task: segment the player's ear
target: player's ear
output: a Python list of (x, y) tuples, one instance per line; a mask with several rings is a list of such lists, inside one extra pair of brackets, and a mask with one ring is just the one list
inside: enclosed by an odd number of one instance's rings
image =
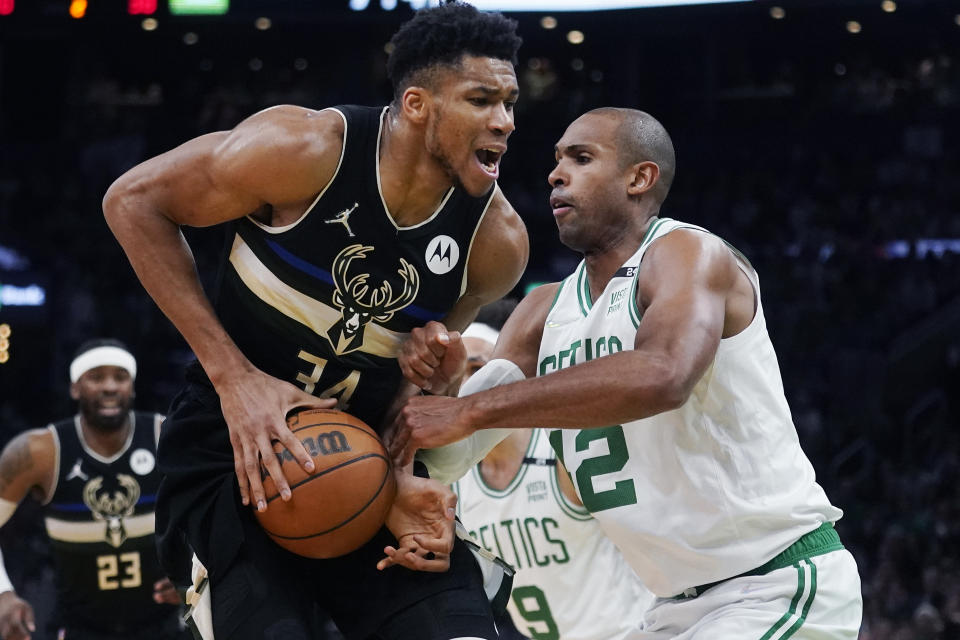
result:
[(660, 169), (658, 165), (651, 161), (644, 161), (631, 166), (628, 171), (628, 176), (630, 180), (627, 191), (628, 195), (633, 196), (640, 196), (649, 191), (656, 185), (660, 177)]
[(429, 107), (432, 96), (427, 88), (420, 86), (410, 86), (405, 89), (401, 98), (401, 107), (404, 117), (415, 123), (420, 124), (425, 123), (429, 114)]
[(71, 383), (69, 391), (71, 399), (75, 401), (79, 400), (80, 396), (79, 387), (79, 383)]

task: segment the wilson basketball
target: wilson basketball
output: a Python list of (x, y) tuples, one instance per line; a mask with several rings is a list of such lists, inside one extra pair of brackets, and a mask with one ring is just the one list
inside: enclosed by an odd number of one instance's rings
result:
[(291, 499), (284, 503), (272, 479), (261, 466), (268, 507), (264, 513), (254, 510), (261, 526), (277, 544), (294, 553), (311, 558), (331, 558), (351, 552), (370, 540), (382, 525), (395, 497), (396, 487), (390, 460), (382, 443), (374, 430), (357, 418), (341, 411), (316, 409), (299, 412), (288, 419), (288, 426), (310, 454), (317, 469), (311, 474), (304, 472), (291, 453), (281, 444), (275, 443), (275, 451), (291, 490)]

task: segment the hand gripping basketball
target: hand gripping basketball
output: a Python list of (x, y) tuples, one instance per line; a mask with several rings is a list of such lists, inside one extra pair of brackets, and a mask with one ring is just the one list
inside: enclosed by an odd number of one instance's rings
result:
[(396, 483), (391, 463), (376, 432), (354, 416), (335, 410), (306, 410), (291, 416), (288, 421), (291, 432), (313, 459), (316, 469), (312, 474), (304, 471), (287, 448), (277, 442), (272, 452), (290, 483), (291, 499), (287, 502), (279, 500), (280, 495), (272, 474), (263, 469), (263, 483), (270, 509), (256, 512), (257, 520), (274, 542), (292, 552), (311, 558), (331, 558), (353, 551), (371, 539), (382, 526), (396, 494)]

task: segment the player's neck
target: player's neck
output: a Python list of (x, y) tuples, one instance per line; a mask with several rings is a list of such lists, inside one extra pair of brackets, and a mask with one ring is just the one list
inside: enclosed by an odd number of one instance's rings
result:
[(424, 221), (434, 213), (448, 191), (453, 185), (448, 174), (425, 148), (422, 134), (407, 123), (388, 114), (385, 120), (379, 152), (379, 167), (380, 189), (389, 214), (399, 227), (412, 226)]
[(517, 429), (509, 436), (492, 450), (488, 454), (480, 463), (480, 471), (485, 483), (495, 490), (503, 490), (513, 481), (520, 469), (526, 452), (533, 434), (533, 429)]
[(602, 248), (584, 253), (584, 258), (588, 282), (592, 299), (597, 300), (602, 294), (610, 280), (617, 271), (639, 248), (649, 227), (658, 218), (651, 216), (643, 225), (636, 229), (629, 230), (617, 236)]
[(80, 417), (81, 430), (85, 444), (96, 453), (104, 457), (111, 457), (120, 451), (126, 443), (132, 427), (129, 417), (125, 419), (123, 425), (116, 429), (105, 429), (95, 426), (88, 421), (81, 412)]

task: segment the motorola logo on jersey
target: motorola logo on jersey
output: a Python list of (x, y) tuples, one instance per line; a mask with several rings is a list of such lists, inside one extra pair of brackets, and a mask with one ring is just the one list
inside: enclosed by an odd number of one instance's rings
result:
[(83, 490), (83, 501), (93, 514), (95, 520), (106, 522), (105, 540), (111, 545), (118, 549), (127, 538), (127, 533), (122, 519), (132, 515), (141, 493), (139, 483), (131, 476), (124, 474), (118, 474), (116, 478), (118, 486), (112, 490), (104, 487), (104, 477), (96, 477), (87, 482)]
[(425, 252), (425, 260), (428, 267), (433, 274), (442, 275), (448, 273), (457, 265), (460, 256), (458, 243), (451, 237), (446, 235), (440, 235), (433, 238), (429, 243)]
[(336, 354), (341, 355), (360, 349), (363, 345), (364, 329), (371, 321), (381, 324), (389, 321), (395, 313), (412, 303), (419, 291), (419, 275), (416, 269), (401, 257), (398, 271), (403, 285), (396, 295), (390, 281), (385, 280), (373, 289), (368, 282), (371, 274), (363, 272), (350, 276), (348, 272), (352, 261), (364, 259), (370, 252), (374, 251), (374, 247), (355, 244), (347, 247), (338, 254), (334, 261), (332, 275), (335, 287), (333, 302), (341, 310), (341, 318), (327, 330), (326, 335)]

